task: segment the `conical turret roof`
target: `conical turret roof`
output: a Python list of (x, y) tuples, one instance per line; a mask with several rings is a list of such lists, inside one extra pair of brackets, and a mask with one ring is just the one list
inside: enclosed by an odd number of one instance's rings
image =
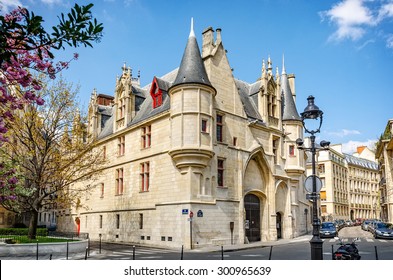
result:
[(195, 83), (199, 84), (203, 84), (207, 85), (212, 86), (208, 78), (201, 55), (197, 41), (195, 35), (193, 28), (193, 21), (191, 24), (191, 30), (178, 72), (175, 80), (173, 86), (181, 84)]
[(282, 100), (282, 119), (283, 121), (288, 120), (297, 120), (301, 121), (301, 118), (298, 113), (296, 107), (291, 89), (289, 83), (287, 75), (285, 70), (285, 66), (283, 62), (282, 76), (281, 78)]

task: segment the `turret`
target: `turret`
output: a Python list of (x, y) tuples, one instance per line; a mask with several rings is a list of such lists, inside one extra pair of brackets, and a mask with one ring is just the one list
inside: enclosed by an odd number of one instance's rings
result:
[(214, 156), (212, 139), (213, 133), (213, 99), (216, 93), (208, 78), (195, 35), (192, 21), (191, 26), (191, 30), (176, 78), (169, 90), (171, 101), (171, 110), (170, 115), (172, 128), (171, 131), (171, 149), (169, 153), (179, 169), (184, 170), (190, 167), (205, 168), (210, 160)]
[[(285, 170), (289, 173), (295, 172), (302, 173), (304, 172), (304, 153), (300, 153), (297, 149), (296, 143), (296, 139), (303, 138), (303, 126), (301, 118), (298, 113), (295, 103), (290, 84), (285, 68), (284, 59), (283, 60), (283, 64), (282, 73), (280, 81), (281, 81), (282, 111), (282, 123), (285, 136), (285, 144), (284, 148), (286, 159), (285, 166)], [(293, 83), (294, 86), (294, 80)]]

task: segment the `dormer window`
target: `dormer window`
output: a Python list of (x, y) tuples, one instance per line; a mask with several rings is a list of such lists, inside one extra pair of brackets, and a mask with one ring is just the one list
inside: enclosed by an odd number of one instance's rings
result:
[(125, 114), (125, 102), (124, 98), (121, 98), (119, 104), (119, 119), (120, 119), (124, 118)]
[(153, 102), (153, 108), (156, 108), (162, 105), (162, 90), (159, 88), (158, 83), (156, 78), (155, 76), (151, 86), (150, 95), (151, 95)]

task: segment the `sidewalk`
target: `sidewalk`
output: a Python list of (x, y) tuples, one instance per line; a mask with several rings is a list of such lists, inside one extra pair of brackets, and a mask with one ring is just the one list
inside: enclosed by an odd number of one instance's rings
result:
[[(227, 252), (243, 250), (254, 248), (258, 248), (265, 247), (275, 246), (292, 243), (308, 241), (312, 239), (312, 235), (304, 235), (291, 239), (280, 239), (276, 241), (266, 241), (254, 242), (247, 244), (224, 245), (223, 246), (224, 251)], [(197, 248), (192, 250), (188, 249), (187, 250), (185, 249), (186, 252), (210, 252), (221, 251), (221, 245), (213, 245), (209, 246), (206, 246), (201, 248)]]
[[(293, 239), (282, 239), (275, 241), (267, 241), (255, 242), (247, 244), (226, 245), (220, 246), (222, 245), (216, 245), (206, 246), (190, 250), (191, 249), (184, 249), (184, 252), (220, 252), (223, 248), (224, 252), (236, 251), (249, 249), (253, 248), (257, 248), (275, 246), (292, 243), (308, 241), (311, 239), (312, 235), (302, 235), (304, 236), (297, 237)], [(100, 255), (96, 249), (91, 249), (87, 256), (87, 260), (96, 260), (103, 259), (104, 254), (105, 255), (110, 253), (105, 250), (101, 250), (101, 254)], [(66, 254), (52, 254), (52, 257), (49, 253), (44, 255), (39, 255), (37, 260), (67, 260)], [(0, 257), (0, 260), (35, 260), (37, 259), (36, 255), (20, 255), (18, 256), (5, 256)], [(81, 253), (76, 253), (68, 255), (68, 260), (85, 260), (86, 256), (86, 252)], [(146, 248), (163, 249), (167, 248), (149, 247), (146, 246)], [(135, 245), (139, 247), (143, 247), (145, 246)]]

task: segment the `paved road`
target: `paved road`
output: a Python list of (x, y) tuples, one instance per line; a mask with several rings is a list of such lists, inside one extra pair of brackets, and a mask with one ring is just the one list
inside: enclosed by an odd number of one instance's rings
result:
[[(182, 256), (181, 248), (176, 250), (172, 249), (164, 249), (135, 246), (135, 260), (142, 260), (222, 260), (263, 260), (310, 260), (310, 243), (311, 235), (306, 235), (295, 239), (272, 242), (268, 245), (264, 244), (260, 244), (255, 247), (243, 247), (231, 248), (225, 247), (223, 253), (218, 246), (215, 250), (202, 250), (184, 251)], [(393, 260), (393, 240), (375, 240), (371, 233), (364, 231), (359, 227), (353, 227), (343, 228), (339, 233), (339, 237), (348, 242), (357, 236), (361, 240), (358, 242), (359, 250), (363, 260), (374, 260), (377, 258), (383, 260)], [(100, 254), (98, 242), (91, 242), (90, 254), (86, 259), (91, 260), (133, 260), (134, 246), (125, 244), (102, 243)], [(336, 239), (324, 239), (323, 248), (323, 255), (325, 260), (330, 260), (332, 251), (338, 247)], [(70, 255), (68, 259), (85, 259), (85, 253), (74, 255)], [(54, 259), (67, 259), (65, 254), (51, 256)], [(40, 255), (39, 260), (48, 260), (50, 255)], [(18, 259), (36, 259), (36, 256), (24, 256)], [(2, 258), (3, 259), (16, 259), (12, 257)]]

